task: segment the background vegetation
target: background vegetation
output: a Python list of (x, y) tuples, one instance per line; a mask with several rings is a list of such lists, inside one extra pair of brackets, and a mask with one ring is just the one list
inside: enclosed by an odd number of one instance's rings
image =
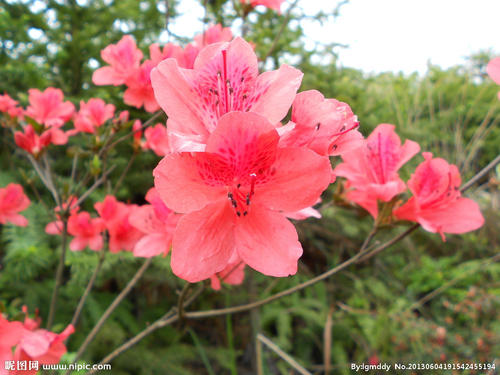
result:
[[(261, 332), (314, 373), (344, 374), (351, 373), (346, 364), (367, 362), (492, 362), (500, 351), (500, 266), (490, 259), (500, 251), (500, 169), (496, 170), (467, 193), (479, 202), (487, 222), (482, 229), (471, 234), (449, 237), (444, 244), (438, 236), (420, 230), (380, 255), (312, 287), (248, 313), (205, 320), (188, 320), (157, 331), (114, 361), (112, 374), (255, 374), (255, 335)], [(348, 103), (361, 121), (361, 130), (366, 136), (378, 123), (394, 123), (400, 136), (416, 141), (425, 149), (460, 166), (464, 182), (498, 154), (500, 144), (498, 87), (484, 76), (488, 53), (471, 56), (468, 64), (447, 69), (431, 66), (425, 76), (388, 73), (369, 75), (355, 69), (337, 68), (336, 53), (338, 46), (319, 46), (313, 52), (305, 49), (301, 21), (306, 17), (299, 6), (279, 16), (274, 11), (260, 11), (248, 18), (247, 39), (256, 43), (256, 52), (270, 68), (288, 60), (305, 72), (302, 90), (316, 88), (325, 95)], [(60, 87), (73, 102), (98, 96), (122, 109), (130, 109), (133, 117), (147, 118), (144, 113), (127, 108), (121, 101), (120, 88), (95, 86), (91, 84), (92, 65), (100, 61), (99, 50), (121, 38), (124, 30), (132, 34), (145, 52), (176, 15), (175, 1), (95, 0), (0, 0), (0, 93), (6, 92), (26, 105), (28, 88)], [(355, 254), (369, 231), (373, 220), (363, 212), (331, 204), (336, 184), (323, 196), (322, 220), (310, 219), (297, 224), (305, 251), (296, 276), (283, 279), (267, 278), (247, 268), (244, 285), (205, 292), (192, 308), (205, 309), (234, 305), (270, 295), (311, 278)], [(0, 227), (0, 310), (14, 316), (25, 303), (31, 312), (38, 308), (45, 320), (54, 282), (53, 273), (59, 257), (59, 240), (43, 233), (48, 221), (41, 203), (33, 203), (26, 214), (30, 220), (29, 228)], [(82, 360), (95, 364), (113, 349), (157, 319), (176, 303), (182, 282), (171, 274), (168, 258), (155, 258), (152, 266), (124, 303), (113, 313)], [(75, 334), (69, 339), (65, 361), (69, 361), (101, 314), (142, 263), (124, 252), (107, 255), (97, 283), (87, 302)], [(60, 330), (67, 324), (99, 258), (95, 252), (68, 253), (55, 330)], [(141, 204), (145, 193), (152, 185), (151, 171), (160, 159), (150, 153), (139, 154), (116, 197)], [(6, 128), (2, 135), (0, 186), (17, 181), (27, 187), (40, 184), (20, 157)], [(236, 17), (228, 0), (203, 1), (207, 9), (206, 21), (229, 25)], [(268, 374), (289, 374), (291, 369), (275, 355), (264, 349), (265, 368)], [(131, 149), (127, 145), (118, 150), (117, 174), (127, 164)], [(104, 186), (85, 203), (88, 210), (107, 193)], [(333, 22), (337, 14), (317, 14), (317, 22)], [(385, 230), (376, 240), (389, 239), (399, 228)], [(417, 157), (403, 172), (404, 178), (422, 159)], [(70, 163), (61, 155), (54, 155), (58, 163)]]

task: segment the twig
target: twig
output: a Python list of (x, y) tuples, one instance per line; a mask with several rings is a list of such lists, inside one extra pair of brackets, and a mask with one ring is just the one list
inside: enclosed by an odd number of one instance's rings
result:
[(119, 187), (123, 181), (125, 177), (132, 165), (135, 159), (137, 154), (134, 152), (130, 158), (125, 168), (122, 172), (120, 176), (113, 189), (112, 195), (115, 195)]
[(466, 191), (467, 190), (480, 179), (486, 175), (490, 170), (496, 167), (496, 165), (500, 163), (500, 154), (479, 172), (460, 188), (460, 190), (462, 193)]
[(137, 132), (141, 131), (151, 125), (151, 124), (164, 112), (160, 110), (156, 112), (155, 112), (152, 117), (147, 120), (141, 127), (126, 134), (116, 140), (112, 143), (108, 145), (105, 145), (101, 151), (104, 153), (107, 149), (111, 149), (119, 143), (131, 136), (132, 136)]
[(298, 3), (298, 0), (294, 0), (296, 1), (291, 5), (286, 14), (282, 24), (271, 45), (269, 49), (262, 60), (264, 63), (271, 54), (276, 47), (285, 29), (285, 28), (289, 21), (291, 14), (292, 11)]
[(363, 255), (357, 262), (358, 263), (362, 262), (372, 257), (385, 249), (390, 246), (391, 246), (399, 241), (411, 233), (415, 230), (420, 227), (420, 224), (416, 223), (409, 228), (405, 231), (400, 234), (389, 241), (380, 246), (373, 249), (372, 250), (368, 249), (367, 250)]
[(76, 309), (71, 322), (71, 325), (76, 326), (77, 323), (82, 310), (87, 298), (90, 293), (92, 289), (98, 274), (99, 273), (105, 258), (105, 252), (103, 248), (100, 253), (98, 262), (95, 269), (83, 294)]
[(76, 170), (77, 168), (79, 155), (78, 152), (75, 152), (75, 154), (73, 158), (71, 173), (71, 180), (74, 181), (76, 176)]
[(93, 185), (69, 208), (70, 211), (78, 206), (96, 189), (103, 183), (108, 175), (114, 170), (115, 166), (116, 165), (112, 165), (106, 172), (105, 171), (99, 179), (95, 181)]
[(323, 356), (324, 354), (324, 371), (325, 375), (329, 375), (331, 368), (331, 358), (332, 336), (332, 331), (333, 321), (332, 317), (334, 309), (332, 305), (329, 310), (325, 324), (323, 337), (324, 345)]
[(53, 322), (57, 304), (59, 289), (62, 283), (63, 274), (65, 261), (65, 257), (67, 249), (67, 238), (68, 240), (67, 231), (67, 219), (63, 217), (62, 240), (62, 246), (61, 255), (59, 259), (59, 263), (56, 272), (56, 277), (55, 284), (52, 295), (51, 300), (47, 322), (47, 329), (50, 330)]
[(414, 303), (403, 311), (407, 312), (415, 309), (420, 307), (427, 302), (443, 292), (450, 287), (454, 285), (461, 280), (467, 276), (476, 272), (479, 272), (484, 267), (490, 263), (494, 263), (500, 260), (500, 253), (494, 256), (484, 260), (477, 265), (477, 266), (466, 272), (461, 273), (460, 275), (442, 285)]
[(283, 351), (276, 345), (270, 340), (262, 334), (260, 332), (257, 336), (257, 340), (264, 344), (292, 367), (294, 370), (303, 375), (313, 375), (308, 371), (296, 361), (289, 355)]
[[(139, 280), (152, 262), (152, 258), (148, 258), (139, 269), (134, 276), (127, 285), (111, 304), (104, 313), (84, 341), (73, 360), (73, 364), (77, 362), (95, 337), (104, 324), (107, 319), (121, 302), (128, 294), (135, 285)], [(72, 370), (68, 370), (64, 375), (68, 375)]]
[[(108, 355), (99, 362), (99, 364), (108, 363), (115, 358), (136, 344), (144, 338), (156, 330), (165, 326), (172, 324), (178, 320), (178, 315), (176, 314), (176, 310), (177, 309), (173, 308), (165, 314), (159, 319), (135, 336), (123, 344)], [(205, 287), (204, 285), (201, 285), (185, 303), (183, 307), (187, 307), (193, 303), (200, 294), (204, 291)], [(98, 370), (92, 370), (86, 374), (89, 375), (93, 374)]]

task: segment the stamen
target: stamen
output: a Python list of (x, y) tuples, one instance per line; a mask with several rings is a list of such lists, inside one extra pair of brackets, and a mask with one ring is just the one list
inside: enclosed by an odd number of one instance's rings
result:
[[(359, 127), (359, 122), (356, 122), (352, 127), (346, 130), (345, 131), (345, 127), (338, 133), (337, 133), (332, 136), (339, 136), (344, 134), (358, 127)], [(317, 129), (319, 129), (319, 127), (317, 124)]]
[(227, 50), (222, 50), (223, 62), (223, 77), (222, 77), (224, 85), (225, 99), (225, 113), (229, 113), (229, 99), (228, 88), (227, 67)]

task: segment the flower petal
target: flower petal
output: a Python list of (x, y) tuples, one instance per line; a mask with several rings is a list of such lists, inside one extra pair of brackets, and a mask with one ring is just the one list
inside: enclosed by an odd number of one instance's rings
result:
[(284, 215), (259, 207), (253, 207), (247, 216), (238, 219), (236, 224), (235, 237), (236, 248), (239, 255), (246, 264), (258, 271), (269, 276), (283, 277), (297, 273), (297, 263), (303, 251), (293, 224), (286, 219)]
[(295, 212), (315, 204), (323, 191), (328, 187), (331, 177), (331, 166), (328, 158), (319, 155), (313, 151), (307, 149), (293, 148), (278, 149), (276, 160), (273, 166), (274, 174), (269, 176), (268, 181), (264, 184), (256, 186), (254, 200), (269, 208), (286, 212)]
[(164, 157), (153, 171), (155, 186), (160, 196), (167, 206), (174, 211), (182, 213), (186, 213), (199, 210), (208, 204), (224, 197), (222, 186), (220, 189), (206, 184), (201, 177), (198, 168), (196, 160), (191, 154), (185, 153), (181, 154), (171, 154)]
[(216, 204), (211, 204), (201, 210), (185, 215), (180, 219), (174, 234), (171, 264), (174, 274), (190, 282), (197, 282), (208, 278), (225, 268), (234, 250), (234, 213), (227, 202)]

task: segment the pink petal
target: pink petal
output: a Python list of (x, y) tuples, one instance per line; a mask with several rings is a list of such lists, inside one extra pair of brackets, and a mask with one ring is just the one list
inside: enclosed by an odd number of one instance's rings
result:
[(183, 70), (179, 68), (175, 59), (170, 58), (163, 61), (155, 68), (151, 71), (151, 80), (156, 100), (160, 106), (165, 112), (169, 118), (174, 118), (176, 122), (182, 124), (184, 133), (193, 134), (208, 135), (207, 130), (200, 119), (199, 110), (196, 106), (199, 101), (198, 97), (188, 84), (183, 74)]
[(161, 254), (166, 255), (170, 249), (171, 244), (172, 240), (172, 236), (166, 233), (153, 233), (145, 236), (137, 242), (133, 250), (134, 257), (142, 257), (147, 258), (159, 255)]
[(372, 194), (368, 191), (358, 190), (353, 190), (346, 193), (346, 198), (362, 207), (367, 211), (368, 211), (373, 218), (376, 219), (378, 215), (378, 208), (377, 197)]
[(222, 186), (219, 188), (207, 185), (198, 172), (198, 166), (196, 160), (191, 154), (184, 153), (182, 154), (171, 154), (164, 157), (153, 171), (155, 182), (155, 186), (162, 199), (169, 208), (176, 212), (185, 213), (198, 210), (211, 203), (219, 199), (224, 198), (224, 190)]
[(418, 221), (422, 226), (425, 229), (431, 232), (435, 232), (454, 233), (458, 234), (476, 230), (484, 224), (484, 219), (476, 202), (467, 198), (460, 198), (443, 208), (432, 208), (425, 210), (421, 210), (418, 214)]
[(279, 277), (283, 277), (297, 273), (297, 264), (298, 260), (302, 254), (302, 248), (297, 235), (295, 228), (282, 214), (270, 211), (260, 207), (252, 207), (248, 215), (237, 220), (235, 234), (235, 242), (237, 251), (242, 260), (251, 267), (260, 272), (266, 275)]
[(261, 86), (267, 88), (261, 95), (259, 99), (251, 106), (251, 111), (258, 113), (267, 118), (272, 124), (276, 124), (284, 118), (289, 110), (294, 100), (297, 91), (302, 81), (303, 73), (299, 70), (284, 64), (278, 70), (265, 72), (258, 77), (256, 83), (257, 87)]
[(500, 57), (499, 57), (492, 59), (488, 64), (486, 69), (487, 73), (494, 82), (500, 85)]
[(174, 274), (190, 282), (197, 282), (206, 279), (225, 268), (234, 250), (234, 220), (235, 216), (227, 201), (217, 204), (211, 204), (199, 211), (184, 215), (180, 220), (174, 233), (171, 266)]
[(291, 148), (278, 149), (275, 165), (272, 166), (276, 173), (269, 177), (269, 181), (261, 186), (257, 185), (254, 198), (256, 202), (260, 202), (267, 207), (276, 210), (281, 210), (285, 212), (294, 212), (315, 204), (323, 191), (327, 188), (330, 183), (331, 175), (331, 166), (328, 158), (319, 155), (312, 151), (307, 149)]
[(19, 214), (10, 214), (5, 216), (7, 222), (17, 226), (26, 227), (28, 224), (29, 223), (27, 218)]
[(37, 357), (42, 355), (47, 352), (50, 346), (51, 339), (50, 335), (47, 335), (47, 331), (42, 330), (38, 330), (33, 332), (30, 332), (23, 337), (20, 343), (20, 345), (25, 352), (31, 357)]
[(73, 251), (80, 251), (86, 248), (88, 244), (88, 240), (86, 238), (80, 237), (75, 237), (70, 243), (70, 250)]
[(101, 235), (99, 234), (89, 238), (88, 243), (89, 243), (89, 247), (91, 250), (98, 251), (102, 249), (103, 245), (103, 239)]
[(93, 73), (92, 78), (92, 82), (96, 85), (119, 85), (124, 83), (124, 79), (116, 76), (115, 71), (111, 66), (105, 66), (98, 69)]

